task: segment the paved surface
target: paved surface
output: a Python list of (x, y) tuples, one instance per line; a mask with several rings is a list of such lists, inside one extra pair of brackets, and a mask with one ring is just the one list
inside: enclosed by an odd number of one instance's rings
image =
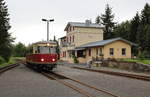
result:
[(0, 75), (0, 97), (83, 97), (85, 96), (81, 95), (77, 92), (59, 83), (54, 80), (50, 80), (44, 76), (34, 71), (29, 69), (23, 65), (20, 66), (15, 68), (4, 73)]
[[(119, 72), (125, 73), (134, 74), (141, 75), (150, 76), (150, 73), (134, 72), (125, 70), (115, 69), (115, 68), (101, 67), (96, 67), (92, 66), (91, 69), (102, 70), (110, 71)], [(61, 62), (58, 64), (69, 66), (74, 66), (83, 67), (87, 68), (86, 64), (77, 64), (71, 63)]]
[[(23, 65), (20, 66), (6, 72), (1, 75), (0, 76), (0, 97), (85, 97), (77, 92), (61, 84), (54, 80), (50, 80), (42, 75), (41, 74), (29, 69)], [(66, 75), (82, 81), (94, 86), (98, 88), (107, 90), (122, 97), (150, 97), (150, 82), (143, 81), (124, 77), (113, 76), (111, 75), (103, 74), (92, 72), (81, 70), (73, 69), (67, 66), (57, 66), (59, 67), (53, 71), (59, 73), (63, 74), (62, 73)], [(84, 89), (90, 93), (91, 94), (96, 96), (97, 97), (112, 97), (108, 95), (103, 93), (97, 92), (83, 86), (78, 85), (77, 87)], [(75, 84), (77, 84), (68, 80), (64, 79), (66, 81)]]
[(57, 68), (56, 72), (65, 74), (66, 75), (82, 81), (94, 86), (98, 88), (104, 89), (112, 92), (112, 93), (120, 95), (122, 97), (150, 97), (150, 82), (138, 80), (124, 77), (115, 76), (99, 73), (91, 72), (82, 70), (72, 69), (71, 68), (66, 66), (61, 66), (61, 65)]

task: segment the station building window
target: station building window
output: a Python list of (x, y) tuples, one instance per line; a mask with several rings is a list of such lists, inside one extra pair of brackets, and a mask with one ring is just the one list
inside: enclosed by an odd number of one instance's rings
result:
[(66, 40), (67, 40), (67, 44), (68, 42), (68, 36)]
[(70, 37), (70, 44), (71, 42), (71, 35)]
[(89, 56), (91, 56), (91, 49), (89, 49), (89, 53), (88, 51)]
[(72, 30), (74, 30), (74, 26), (72, 26)]
[(63, 52), (63, 57), (66, 57), (66, 51)]
[(65, 50), (65, 58), (67, 54)]
[(73, 37), (72, 42), (74, 42), (74, 34)]
[(65, 57), (65, 52), (63, 52), (63, 57)]
[(126, 48), (122, 48), (122, 55), (125, 56), (126, 54)]
[(100, 55), (102, 55), (102, 48), (100, 48), (99, 56)]
[(85, 51), (83, 50), (78, 50), (77, 53), (77, 57), (84, 57), (85, 59)]
[(71, 31), (71, 26), (69, 27), (70, 29), (70, 33)]
[(98, 57), (98, 48), (96, 48), (96, 54)]
[(110, 48), (110, 56), (113, 56), (114, 54), (114, 48)]
[(62, 52), (62, 57), (64, 57), (64, 52)]

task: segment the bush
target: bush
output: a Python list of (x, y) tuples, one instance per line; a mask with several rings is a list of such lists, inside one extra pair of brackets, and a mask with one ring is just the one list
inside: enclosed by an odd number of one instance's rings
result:
[(13, 50), (13, 56), (18, 57), (24, 57), (25, 56), (26, 48), (26, 47), (23, 43), (19, 42), (18, 44), (14, 45)]
[(12, 51), (12, 49), (11, 45), (5, 44), (1, 44), (0, 47), (0, 54), (3, 59), (8, 62), (10, 57), (11, 57)]
[(3, 59), (0, 55), (0, 64), (5, 63), (4, 57)]
[(78, 61), (76, 56), (74, 55), (72, 55), (72, 57), (74, 61), (74, 63), (79, 63), (79, 61)]
[(149, 59), (150, 57), (150, 52), (149, 52), (146, 50), (145, 50), (137, 57), (142, 60), (145, 59)]

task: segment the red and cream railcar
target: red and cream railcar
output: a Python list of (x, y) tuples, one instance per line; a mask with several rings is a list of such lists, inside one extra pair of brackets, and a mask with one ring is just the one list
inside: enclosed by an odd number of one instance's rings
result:
[(40, 70), (46, 69), (47, 70), (51, 70), (56, 67), (58, 58), (58, 56), (56, 52), (56, 49), (57, 43), (53, 41), (40, 41), (42, 42), (37, 42), (33, 44), (32, 45), (31, 49), (31, 53), (26, 56), (26, 61), (29, 66), (37, 69)]

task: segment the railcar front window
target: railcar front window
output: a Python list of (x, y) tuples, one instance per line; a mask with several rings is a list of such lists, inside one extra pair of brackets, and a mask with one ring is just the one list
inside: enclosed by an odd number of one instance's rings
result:
[(50, 53), (53, 53), (51, 54), (56, 53), (56, 48), (54, 47), (50, 47)]
[(38, 53), (45, 54), (51, 53), (50, 54), (56, 53), (55, 47), (51, 47), (43, 46), (39, 46), (38, 49)]

